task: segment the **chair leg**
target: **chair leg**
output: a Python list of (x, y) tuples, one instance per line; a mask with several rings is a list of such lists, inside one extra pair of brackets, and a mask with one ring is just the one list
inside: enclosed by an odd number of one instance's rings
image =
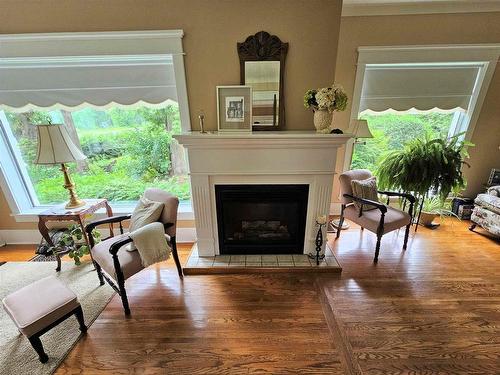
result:
[(124, 282), (119, 282), (118, 285), (120, 291), (120, 295), (124, 309), (125, 315), (130, 315), (130, 311), (129, 304), (125, 288)]
[(105, 284), (103, 276), (101, 267), (100, 266), (97, 262), (94, 261), (94, 265), (97, 272), (97, 273), (99, 280), (101, 286)]
[(182, 279), (183, 277), (183, 272), (182, 268), (177, 251), (176, 240), (175, 236), (173, 236), (172, 238), (171, 236), (172, 253), (178, 272), (179, 277)]
[(84, 322), (84, 317), (82, 309), (80, 305), (76, 310), (75, 308), (75, 315), (79, 324), (80, 327), (79, 328), (82, 333), (85, 333), (87, 330), (87, 328)]
[(39, 359), (41, 363), (45, 363), (48, 361), (48, 357), (44, 350), (43, 346), (39, 337), (37, 336), (32, 336), (28, 338), (32, 346), (39, 356)]
[(475, 231), (473, 230), (475, 229), (477, 225), (476, 223), (472, 223), (468, 229), (471, 231)]
[(406, 250), (407, 246), (408, 238), (409, 238), (409, 234), (411, 223), (406, 226), (405, 235), (404, 239), (403, 250)]
[(344, 203), (341, 207), (341, 213), (339, 221), (339, 224), (337, 229), (336, 238), (337, 240), (340, 236), (340, 233), (342, 229), (341, 229), (343, 225), (344, 221), (344, 211), (345, 207)]
[(378, 258), (380, 249), (381, 239), (382, 235), (377, 235), (377, 239), (375, 252), (374, 263), (376, 263), (378, 262)]

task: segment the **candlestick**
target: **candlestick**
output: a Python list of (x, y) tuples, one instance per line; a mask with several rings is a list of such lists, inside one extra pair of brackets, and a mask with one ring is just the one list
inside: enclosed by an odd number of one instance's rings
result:
[(199, 116), (200, 129), (200, 133), (204, 134), (207, 132), (204, 129), (204, 114), (203, 110), (201, 110)]
[(316, 253), (315, 255), (311, 253), (308, 254), (309, 258), (317, 260), (316, 261), (316, 265), (319, 266), (320, 262), (320, 260), (324, 259), (325, 255), (320, 255), (320, 253), (322, 249), (323, 242), (323, 238), (322, 229), (324, 225), (326, 225), (327, 220), (325, 215), (321, 216), (319, 216), (316, 221), (316, 225), (318, 226), (318, 230), (315, 241), (316, 249)]
[(327, 217), (326, 215), (322, 215), (317, 217), (316, 221), (318, 224), (322, 224), (323, 225), (327, 223)]

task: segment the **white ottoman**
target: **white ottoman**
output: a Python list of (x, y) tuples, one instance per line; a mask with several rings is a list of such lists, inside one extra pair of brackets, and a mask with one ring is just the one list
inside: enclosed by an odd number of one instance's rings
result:
[(39, 337), (74, 314), (79, 322), (81, 332), (86, 332), (87, 329), (84, 323), (83, 312), (80, 304), (74, 292), (73, 292), (52, 275), (37, 281), (14, 292), (3, 299), (4, 308), (11, 318), (21, 333), (26, 336), (37, 353), (41, 362), (44, 363), (48, 361), (48, 357), (44, 350)]

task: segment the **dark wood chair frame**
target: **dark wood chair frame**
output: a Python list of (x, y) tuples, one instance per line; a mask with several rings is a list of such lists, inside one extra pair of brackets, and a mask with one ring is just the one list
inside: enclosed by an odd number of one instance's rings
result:
[[(99, 279), (100, 285), (104, 285), (104, 280), (120, 295), (124, 309), (126, 315), (130, 315), (130, 309), (125, 287), (125, 280), (118, 256), (118, 252), (121, 247), (133, 241), (129, 236), (113, 243), (110, 247), (109, 251), (112, 256), (115, 270), (117, 286), (103, 271), (99, 264), (95, 261), (94, 263)], [(86, 231), (88, 235), (90, 243), (91, 249), (95, 246), (95, 241), (92, 235), (92, 232), (97, 226), (107, 224), (119, 223), (120, 234), (124, 234), (122, 222), (131, 218), (131, 215), (123, 215), (119, 216), (115, 216), (94, 221), (86, 226)], [(172, 253), (178, 272), (180, 278), (183, 279), (183, 273), (178, 254), (177, 249), (175, 236), (171, 236), (169, 241), (172, 248)], [(172, 227), (173, 223), (164, 224), (165, 229)]]
[(39, 357), (40, 362), (45, 363), (48, 361), (48, 356), (45, 352), (41, 341), (40, 336), (44, 334), (67, 319), (73, 315), (75, 315), (79, 324), (79, 328), (82, 333), (86, 333), (87, 328), (84, 322), (84, 317), (82, 308), (79, 306), (74, 309), (68, 313), (44, 328), (29, 337), (28, 338), (32, 346), (37, 353)]
[[(409, 203), (409, 208), (408, 212), (410, 216), (410, 222), (406, 227), (403, 248), (406, 251), (410, 228), (413, 220), (413, 210), (416, 199), (413, 195), (406, 193), (383, 191), (378, 191), (378, 193), (387, 196), (387, 202), (386, 206), (382, 203), (354, 196), (350, 194), (343, 194), (343, 196), (357, 202), (362, 203), (358, 217), (361, 217), (363, 213), (363, 204), (375, 206), (381, 213), (380, 219), (376, 234), (377, 238), (376, 246), (375, 250), (374, 263), (377, 263), (380, 249), (381, 239), (384, 233), (384, 225), (385, 215), (387, 212), (387, 205), (389, 205), (390, 198), (395, 196), (403, 198), (403, 209), (404, 211), (408, 200)], [(344, 211), (347, 206), (346, 204), (342, 204), (339, 224), (336, 236), (338, 240), (344, 220)]]

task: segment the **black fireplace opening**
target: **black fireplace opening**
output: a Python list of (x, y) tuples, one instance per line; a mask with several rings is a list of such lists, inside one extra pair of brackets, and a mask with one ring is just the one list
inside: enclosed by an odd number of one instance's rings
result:
[(218, 232), (220, 254), (303, 254), (304, 244), (309, 185), (303, 184), (295, 185), (215, 185)]

